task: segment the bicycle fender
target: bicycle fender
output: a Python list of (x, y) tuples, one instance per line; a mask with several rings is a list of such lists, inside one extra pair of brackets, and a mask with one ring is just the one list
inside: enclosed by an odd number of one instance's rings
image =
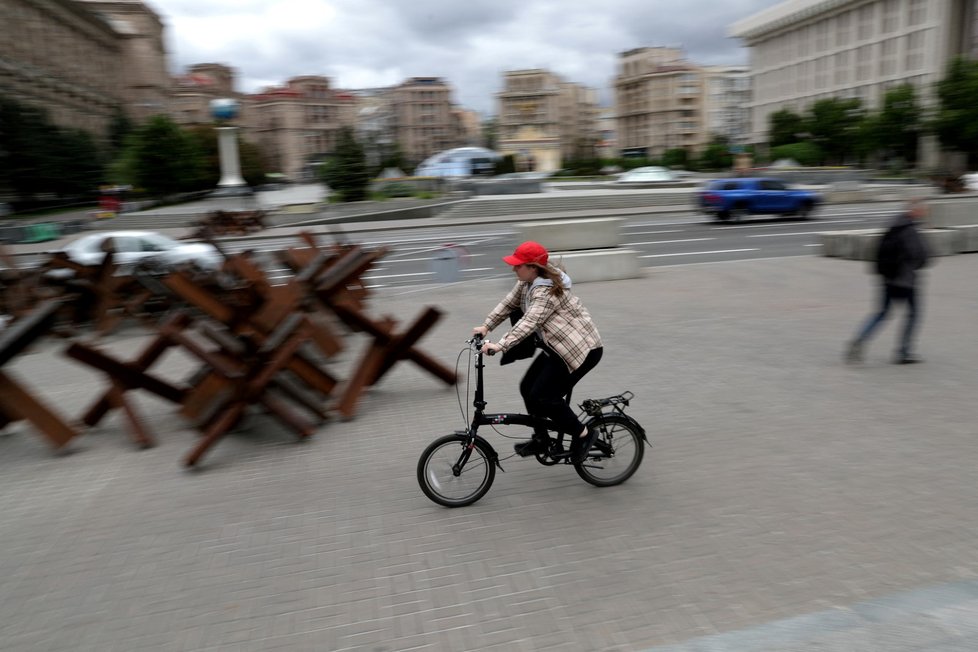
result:
[(635, 419), (630, 416), (626, 414), (620, 414), (620, 416), (624, 417), (628, 422), (636, 428), (641, 435), (644, 441), (650, 446), (652, 445), (648, 438), (645, 430)]
[(473, 438), (485, 446), (489, 453), (491, 462), (502, 472), (506, 472), (501, 465), (498, 454), (488, 441), (477, 433)]
[(651, 447), (651, 443), (647, 436), (645, 429), (632, 417), (622, 411), (614, 411), (606, 412), (601, 416), (613, 416), (625, 420), (629, 425), (634, 427), (641, 436), (645, 443)]

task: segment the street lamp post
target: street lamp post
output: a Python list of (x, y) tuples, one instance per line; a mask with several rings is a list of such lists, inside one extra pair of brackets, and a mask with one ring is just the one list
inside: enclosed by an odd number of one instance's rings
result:
[(221, 176), (217, 188), (232, 190), (242, 188), (247, 184), (241, 176), (237, 137), (238, 128), (227, 124), (231, 120), (239, 114), (239, 105), (236, 100), (228, 98), (211, 100), (210, 105), (213, 118), (222, 126), (217, 126), (220, 168)]

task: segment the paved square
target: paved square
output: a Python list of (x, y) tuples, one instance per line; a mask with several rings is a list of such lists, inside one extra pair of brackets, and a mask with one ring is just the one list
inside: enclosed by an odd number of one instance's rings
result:
[[(144, 452), (130, 444), (116, 416), (70, 445), (70, 454), (53, 455), (25, 425), (0, 433), (0, 648), (7, 650), (549, 650), (831, 650), (976, 649), (978, 613), (978, 482), (978, 410), (978, 255), (941, 259), (927, 274), (918, 366), (888, 364), (897, 331), (892, 324), (873, 343), (862, 367), (842, 365), (842, 350), (876, 298), (865, 264), (818, 258), (779, 259), (647, 270), (644, 279), (576, 286), (606, 340), (605, 358), (576, 391), (576, 398), (632, 390), (638, 397), (629, 412), (645, 426), (653, 443), (638, 474), (623, 486), (602, 490), (583, 483), (569, 467), (544, 468), (532, 460), (508, 459), (488, 495), (472, 507), (450, 510), (431, 504), (416, 487), (415, 464), (426, 443), (463, 425), (455, 393), (404, 362), (365, 398), (359, 418), (328, 423), (302, 444), (259, 415), (210, 451), (199, 471), (185, 471), (178, 462), (196, 437), (170, 406), (144, 395), (139, 402), (161, 444)], [(509, 287), (509, 277), (416, 291), (380, 292), (371, 307), (407, 322), (429, 303), (449, 313), (421, 346), (450, 365), (468, 334)], [(65, 416), (76, 418), (102, 385), (101, 379), (60, 354), (64, 342), (51, 341), (11, 367)], [(500, 367), (491, 361), (487, 370), (490, 410), (519, 409), (516, 385), (526, 363)], [(109, 345), (120, 354), (137, 350), (141, 338), (132, 330), (113, 337)], [(171, 354), (160, 372), (178, 380), (187, 370), (186, 360)], [(359, 340), (336, 363), (341, 371), (359, 357)], [(490, 434), (499, 452), (509, 455), (512, 441)]]

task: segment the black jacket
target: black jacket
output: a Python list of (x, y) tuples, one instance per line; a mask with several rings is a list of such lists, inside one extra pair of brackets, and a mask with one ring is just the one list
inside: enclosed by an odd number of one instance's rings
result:
[(901, 245), (900, 266), (896, 275), (885, 282), (894, 287), (911, 288), (916, 285), (916, 272), (927, 264), (929, 257), (925, 241), (918, 230), (915, 219), (906, 214), (901, 214), (891, 223), (890, 227), (898, 229)]

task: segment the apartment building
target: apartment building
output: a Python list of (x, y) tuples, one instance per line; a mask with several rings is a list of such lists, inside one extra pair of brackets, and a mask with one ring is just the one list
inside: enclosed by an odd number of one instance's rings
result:
[(558, 75), (543, 69), (506, 71), (503, 76), (503, 90), (496, 94), (498, 117), (497, 152), (515, 155), (519, 170), (554, 171), (561, 169), (563, 159), (595, 154), (598, 141), (597, 120), (598, 110), (595, 92), (591, 89), (565, 81)]
[(240, 122), (244, 128), (245, 137), (259, 145), (270, 171), (283, 174), (289, 179), (295, 181), (316, 179), (318, 167), (324, 158), (335, 151), (340, 130), (345, 127), (353, 129), (356, 124), (357, 101), (353, 93), (332, 89), (329, 78), (311, 75), (291, 78), (283, 86), (269, 88), (244, 98), (245, 112)]
[[(123, 109), (133, 118), (143, 117), (150, 109), (163, 110), (168, 77), (159, 78), (152, 71), (165, 68), (165, 52), (162, 46), (162, 26), (155, 14), (141, 3), (79, 2), (68, 0), (4, 0), (3, 18), (0, 22), (0, 92), (5, 97), (44, 109), (55, 124), (67, 128), (81, 129), (105, 138), (118, 110)], [(147, 71), (147, 82), (134, 86), (135, 70)], [(145, 54), (131, 59), (134, 53)]]
[[(750, 51), (750, 73), (753, 89), (749, 142), (766, 143), (769, 115), (784, 108), (800, 112), (819, 99), (835, 97), (860, 98), (867, 108), (878, 108), (887, 88), (904, 83), (914, 84), (926, 104), (933, 101), (934, 84), (943, 77), (949, 60), (959, 54), (975, 54), (978, 37), (974, 0), (789, 0), (731, 25), (730, 35), (742, 39)], [(921, 151), (924, 165), (934, 164), (937, 153), (933, 145)]]
[(708, 66), (703, 69), (706, 76), (706, 128), (711, 137), (723, 137), (732, 144), (745, 144), (749, 141), (750, 123), (751, 80), (749, 67), (745, 66)]
[(706, 69), (688, 61), (681, 49), (666, 47), (642, 47), (620, 53), (617, 74), (615, 78), (615, 95), (618, 112), (618, 127), (619, 145), (622, 155), (655, 158), (670, 149), (683, 148), (693, 153), (702, 149), (711, 139), (708, 117), (708, 73)]
[(84, 6), (107, 22), (116, 33), (120, 43), (120, 56), (110, 74), (119, 77), (124, 108), (128, 116), (137, 122), (141, 122), (151, 116), (166, 113), (171, 83), (164, 40), (164, 25), (160, 17), (141, 0), (77, 0)]
[(437, 152), (456, 147), (461, 144), (456, 120), (453, 116), (452, 88), (440, 77), (413, 77), (390, 90), (390, 100), (393, 111), (393, 128), (395, 137), (405, 158), (410, 164), (415, 165)]
[[(213, 124), (210, 106), (211, 101), (222, 98), (230, 98), (241, 99), (241, 94), (235, 90), (236, 75), (234, 70), (227, 65), (215, 63), (203, 63), (190, 66), (185, 73), (174, 77), (168, 102), (168, 114), (178, 124), (185, 126), (208, 124)], [(247, 122), (242, 115), (240, 122)]]

